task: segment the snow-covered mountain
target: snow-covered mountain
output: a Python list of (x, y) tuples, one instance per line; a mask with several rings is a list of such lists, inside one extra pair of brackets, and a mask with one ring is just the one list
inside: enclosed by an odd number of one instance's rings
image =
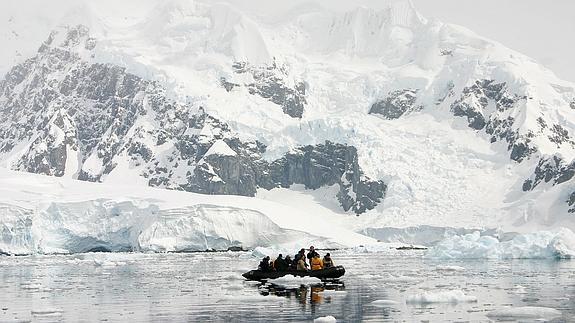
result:
[[(96, 40), (90, 37), (85, 26), (74, 26), (63, 33), (53, 32), (40, 49), (38, 55), (12, 69), (0, 85), (4, 112), (8, 117), (2, 128), (2, 151), (7, 153), (10, 166), (17, 170), (57, 176), (67, 175), (80, 180), (104, 181), (132, 174), (141, 182), (148, 185), (211, 194), (226, 194), (254, 196), (257, 188), (288, 187), (293, 184), (303, 184), (312, 189), (328, 185), (340, 184), (338, 198), (346, 211), (352, 209), (358, 213), (371, 209), (382, 199), (386, 185), (380, 181), (372, 181), (365, 177), (359, 168), (356, 149), (343, 144), (326, 143), (312, 146), (298, 147), (281, 158), (268, 163), (261, 156), (265, 151), (265, 145), (256, 140), (243, 141), (225, 123), (207, 114), (199, 104), (181, 104), (166, 98), (165, 89), (153, 82), (146, 81), (113, 64), (88, 63), (83, 60), (96, 45)], [(292, 104), (275, 81), (266, 79), (254, 86), (277, 96), (280, 103)]]
[[(575, 229), (575, 186), (572, 179), (575, 172), (575, 85), (558, 79), (554, 74), (527, 57), (463, 28), (422, 17), (408, 0), (389, 1), (381, 10), (357, 8), (341, 10), (318, 0), (272, 7), (230, 1), (144, 1), (140, 12), (110, 15), (103, 6), (84, 4), (50, 22), (55, 26), (33, 55), (5, 58), (14, 62), (0, 83), (0, 162), (5, 168), (112, 185), (123, 183), (208, 194), (249, 196), (256, 204), (264, 198), (283, 204), (306, 202), (310, 212), (332, 215), (335, 222), (380, 239), (388, 239), (392, 229), (423, 226), (436, 233), (447, 227), (498, 228), (511, 232), (563, 226)], [(1, 40), (14, 47), (4, 53), (29, 52), (30, 42), (14, 40), (15, 34), (30, 26), (13, 17), (5, 25), (15, 33), (4, 33)]]

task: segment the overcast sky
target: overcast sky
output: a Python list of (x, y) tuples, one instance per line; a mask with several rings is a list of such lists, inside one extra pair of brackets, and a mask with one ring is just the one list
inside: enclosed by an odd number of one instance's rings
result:
[(418, 10), (427, 18), (435, 17), (442, 21), (464, 26), (474, 31), (480, 35), (497, 41), (509, 47), (535, 59), (555, 72), (560, 78), (575, 82), (575, 0), (428, 0), (412, 0)]

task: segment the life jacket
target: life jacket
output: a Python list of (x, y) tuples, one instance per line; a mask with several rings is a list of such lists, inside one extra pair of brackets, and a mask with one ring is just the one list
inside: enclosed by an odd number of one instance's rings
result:
[(324, 256), (323, 262), (324, 268), (326, 268), (333, 267), (334, 265), (333, 260), (331, 258), (327, 259)]
[(323, 261), (318, 257), (316, 257), (311, 259), (311, 269), (314, 270), (318, 270), (323, 269)]

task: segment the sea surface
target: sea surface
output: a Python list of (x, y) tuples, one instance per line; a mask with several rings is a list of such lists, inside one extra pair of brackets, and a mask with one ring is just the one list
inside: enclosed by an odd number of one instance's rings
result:
[[(310, 321), (320, 317), (333, 316), (340, 322), (488, 322), (502, 320), (516, 321), (517, 317), (488, 317), (489, 313), (499, 309), (532, 306), (558, 310), (561, 315), (543, 318), (553, 322), (575, 322), (575, 261), (529, 260), (470, 260), (442, 262), (425, 259), (422, 251), (415, 250), (363, 253), (351, 250), (331, 251), (335, 264), (345, 266), (347, 273), (340, 280), (319, 284), (277, 284), (245, 281), (240, 274), (257, 266), (259, 260), (249, 252), (147, 254), (133, 253), (91, 253), (75, 255), (0, 257), (0, 322), (19, 322), (23, 321), (46, 322), (58, 321), (75, 322), (121, 321), (138, 322), (231, 322)], [(535, 317), (526, 317), (521, 322), (538, 321)]]

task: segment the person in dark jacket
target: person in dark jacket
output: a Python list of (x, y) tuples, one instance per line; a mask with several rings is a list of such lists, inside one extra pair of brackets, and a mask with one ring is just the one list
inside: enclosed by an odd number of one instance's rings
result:
[(284, 258), (284, 262), (286, 265), (286, 270), (293, 270), (291, 269), (296, 267), (293, 267), (293, 265), (291, 257), (288, 255)]
[(263, 258), (258, 267), (258, 269), (262, 271), (267, 272), (271, 271), (271, 267), (269, 262), (271, 257), (267, 256)]
[(307, 258), (310, 262), (311, 264), (311, 260), (316, 256), (320, 257), (319, 256), (319, 255), (315, 250), (314, 246), (310, 246), (309, 251), (307, 255)]
[(284, 259), (282, 254), (279, 254), (275, 261), (274, 262), (274, 267), (276, 271), (286, 271), (288, 267), (287, 264)]

